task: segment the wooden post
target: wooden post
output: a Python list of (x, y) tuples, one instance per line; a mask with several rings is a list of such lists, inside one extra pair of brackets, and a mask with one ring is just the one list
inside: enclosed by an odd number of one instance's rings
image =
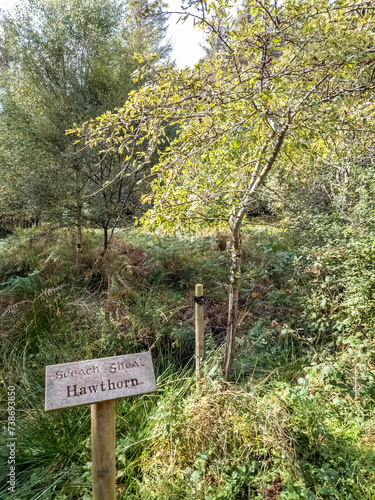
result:
[(91, 405), (91, 422), (92, 444), (93, 493), (93, 500), (116, 500), (116, 474), (115, 451), (115, 400), (110, 400), (96, 403)]
[(199, 389), (200, 365), (200, 361), (203, 356), (204, 352), (204, 323), (203, 288), (203, 284), (197, 284), (195, 287), (195, 344), (196, 366), (196, 388)]
[[(144, 352), (96, 359), (86, 360), (46, 366), (45, 401), (45, 411), (70, 408), (87, 404), (91, 404), (92, 469), (93, 473), (93, 500), (116, 500), (115, 421), (115, 401), (137, 395), (153, 393), (157, 390), (151, 352)], [(85, 375), (78, 386), (77, 373)]]

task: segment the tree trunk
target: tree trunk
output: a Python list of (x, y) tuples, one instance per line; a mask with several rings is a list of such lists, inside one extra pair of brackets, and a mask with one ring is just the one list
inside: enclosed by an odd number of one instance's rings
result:
[[(242, 244), (240, 235), (240, 231), (249, 203), (252, 198), (253, 194), (263, 182), (267, 176), (275, 162), (278, 156), (291, 120), (291, 116), (289, 115), (280, 133), (272, 133), (271, 137), (265, 141), (259, 153), (259, 157), (253, 173), (251, 177), (247, 195), (243, 199), (241, 206), (237, 214), (232, 214), (229, 221), (232, 232), (232, 249), (231, 258), (229, 302), (227, 332), (223, 371), (225, 379), (229, 379), (231, 369), (234, 357), (235, 339), (237, 331), (238, 311), (238, 297), (241, 268)], [(270, 152), (269, 157), (262, 168), (262, 160), (268, 148), (269, 142), (274, 137), (276, 137), (276, 141)]]
[(104, 229), (104, 242), (103, 240), (104, 246), (103, 251), (103, 255), (107, 252), (108, 246), (108, 227), (106, 224), (103, 229)]
[(229, 379), (234, 356), (235, 343), (235, 339), (237, 331), (238, 311), (238, 299), (241, 268), (242, 244), (239, 227), (235, 227), (232, 237), (230, 280), (228, 316), (226, 343), (223, 370), (225, 380)]
[(80, 200), (81, 199), (78, 199), (76, 205), (76, 241), (77, 247), (76, 245), (77, 254), (79, 254), (83, 252), (82, 241), (82, 204)]

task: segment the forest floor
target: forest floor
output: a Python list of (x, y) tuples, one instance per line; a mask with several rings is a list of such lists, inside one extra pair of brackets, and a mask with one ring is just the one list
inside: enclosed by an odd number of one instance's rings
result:
[[(191, 499), (202, 500), (231, 499), (328, 499), (375, 499), (375, 420), (374, 416), (375, 254), (372, 235), (326, 229), (323, 235), (291, 227), (266, 224), (247, 227), (245, 232), (240, 299), (239, 331), (231, 381), (224, 382), (221, 369), (226, 327), (229, 266), (225, 235), (184, 238), (152, 235), (133, 230), (118, 230), (106, 255), (101, 254), (101, 233), (93, 230), (85, 230), (83, 252), (77, 258), (72, 231), (37, 228), (19, 231), (0, 242), (0, 335), (1, 339), (0, 390), (2, 431), (0, 450), (0, 498), (19, 500), (45, 499), (64, 500), (91, 498), (90, 407), (44, 413), (45, 365), (151, 350), (159, 389), (156, 393), (117, 401), (116, 410), (117, 489), (119, 499)], [(205, 353), (202, 384), (196, 391), (194, 367), (194, 286), (203, 282), (205, 293)], [(6, 422), (9, 385), (15, 387), (16, 423), (16, 493), (8, 492), (9, 452)]]

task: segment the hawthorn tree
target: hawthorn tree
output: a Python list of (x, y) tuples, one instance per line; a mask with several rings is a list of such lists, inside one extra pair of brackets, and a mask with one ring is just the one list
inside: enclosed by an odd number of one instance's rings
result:
[[(375, 86), (374, 9), (372, 2), (365, 0), (289, 0), (270, 2), (266, 0), (247, 0), (245, 11), (234, 19), (228, 14), (229, 6), (225, 0), (217, 0), (208, 6), (203, 3), (201, 10), (193, 9), (190, 13), (219, 48), (219, 52), (190, 69), (178, 70), (159, 64), (155, 83), (145, 85), (133, 93), (123, 107), (82, 126), (77, 132), (91, 147), (102, 143), (105, 149), (124, 153), (126, 167), (136, 173), (147, 163), (155, 150), (160, 152), (160, 160), (153, 170), (152, 195), (147, 199), (152, 206), (143, 221), (150, 228), (160, 227), (179, 234), (211, 228), (229, 229), (231, 233), (231, 259), (228, 321), (223, 375), (228, 380), (233, 360), (237, 323), (242, 251), (241, 230), (245, 218), (272, 172), (287, 171), (291, 178), (300, 178), (304, 169), (311, 170), (320, 155), (334, 153), (334, 144), (349, 144), (352, 150), (363, 147), (363, 141), (356, 142), (353, 135), (365, 126), (367, 134), (372, 128), (373, 94)], [(172, 125), (178, 126), (177, 138), (168, 141), (167, 128)], [(147, 148), (134, 151), (134, 144), (147, 144)]]

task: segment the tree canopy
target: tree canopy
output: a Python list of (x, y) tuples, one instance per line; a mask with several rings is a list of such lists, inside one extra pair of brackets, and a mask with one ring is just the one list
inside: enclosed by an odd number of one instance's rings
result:
[[(59, 1), (42, 0), (37, 2), (30, 2), (11, 13), (4, 14), (1, 23), (2, 32), (1, 53), (3, 64), (1, 70), (1, 106), (3, 166), (1, 174), (9, 196), (18, 199), (17, 205), (21, 212), (40, 215), (79, 227), (82, 220), (108, 229), (122, 217), (134, 198), (135, 181), (118, 177), (105, 192), (95, 197), (89, 196), (109, 178), (115, 177), (122, 168), (122, 161), (119, 155), (101, 155), (99, 151), (78, 150), (72, 139), (64, 134), (67, 129), (124, 101), (130, 91), (136, 87), (131, 74), (140, 66), (133, 54), (159, 53), (160, 58), (168, 54), (169, 46), (161, 43), (165, 33), (165, 16), (157, 16), (154, 20), (146, 22), (133, 8), (121, 2), (80, 0)], [(9, 150), (13, 159), (9, 161)]]

